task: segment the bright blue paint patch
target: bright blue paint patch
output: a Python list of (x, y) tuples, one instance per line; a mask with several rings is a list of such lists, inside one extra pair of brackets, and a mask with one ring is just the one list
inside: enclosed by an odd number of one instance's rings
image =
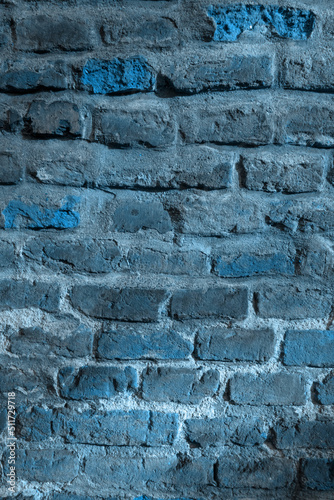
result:
[(153, 89), (155, 79), (146, 60), (142, 57), (136, 57), (127, 59), (120, 59), (116, 58), (110, 61), (93, 59), (89, 60), (84, 67), (82, 73), (81, 82), (86, 89), (96, 94), (104, 94), (128, 91), (148, 91)]
[(15, 221), (16, 217), (20, 216), (27, 219), (27, 223), (26, 227), (29, 229), (46, 229), (48, 228), (63, 229), (73, 228), (78, 226), (80, 222), (80, 214), (72, 209), (79, 201), (80, 198), (75, 196), (68, 196), (65, 204), (59, 209), (46, 209), (42, 210), (36, 205), (28, 205), (19, 200), (12, 200), (2, 212), (5, 218), (5, 229), (9, 229), (16, 228)]
[(213, 18), (216, 24), (216, 28), (213, 39), (215, 41), (236, 41), (244, 31), (251, 30), (257, 25), (262, 25), (271, 28), (276, 36), (298, 40), (303, 40), (309, 38), (313, 30), (315, 22), (315, 15), (310, 11), (297, 9), (286, 7), (254, 5), (239, 5), (235, 6), (211, 6), (208, 10), (208, 15)]
[(230, 262), (226, 262), (223, 258), (219, 257), (215, 264), (215, 271), (219, 276), (226, 277), (242, 277), (258, 275), (269, 273), (279, 273), (293, 275), (295, 271), (293, 261), (283, 254), (277, 254), (270, 256), (253, 256), (244, 254)]

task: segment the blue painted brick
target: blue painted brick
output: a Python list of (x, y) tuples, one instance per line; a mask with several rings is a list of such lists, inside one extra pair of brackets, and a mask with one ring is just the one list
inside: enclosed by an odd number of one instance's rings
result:
[(143, 57), (132, 57), (134, 58), (124, 59), (116, 58), (110, 61), (93, 59), (89, 60), (83, 68), (81, 79), (81, 83), (84, 88), (96, 94), (105, 94), (121, 92), (138, 91), (148, 91), (153, 89), (155, 79), (149, 65)]
[(227, 258), (219, 256), (214, 263), (214, 271), (218, 276), (225, 277), (243, 277), (270, 274), (283, 274), (292, 275), (295, 273), (293, 260), (286, 255), (279, 253), (276, 254), (260, 256), (243, 254), (231, 260)]
[(303, 10), (287, 7), (252, 5), (237, 5), (235, 6), (211, 6), (208, 10), (208, 15), (213, 18), (216, 24), (216, 28), (213, 39), (215, 41), (236, 41), (242, 33), (248, 30), (252, 30), (256, 25), (265, 26), (273, 31), (273, 34), (281, 38), (288, 38), (296, 40), (303, 40), (309, 38), (313, 30), (315, 22), (315, 16), (311, 11)]
[(306, 331), (287, 331), (285, 337), (283, 361), (285, 365), (300, 366), (304, 365), (318, 367), (334, 367), (334, 331), (308, 330)]
[(5, 218), (5, 229), (12, 229), (17, 227), (15, 223), (17, 216), (25, 219), (26, 221), (24, 227), (31, 229), (47, 229), (51, 228), (56, 229), (65, 229), (74, 228), (78, 226), (80, 222), (80, 214), (72, 209), (78, 203), (79, 198), (75, 196), (68, 196), (64, 205), (59, 209), (42, 209), (36, 205), (28, 205), (19, 200), (11, 200), (2, 213)]

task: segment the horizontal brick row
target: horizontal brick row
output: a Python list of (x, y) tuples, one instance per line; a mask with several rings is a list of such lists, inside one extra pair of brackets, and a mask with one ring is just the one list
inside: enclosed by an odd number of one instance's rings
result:
[[(274, 332), (271, 328), (254, 329), (235, 327), (205, 327), (197, 326), (194, 343), (184, 337), (177, 326), (168, 329), (147, 325), (123, 326), (120, 330), (105, 328), (95, 336), (96, 357), (101, 360), (174, 359), (188, 359), (192, 354), (197, 360), (232, 362), (266, 362), (275, 355), (276, 340)], [(9, 351), (24, 358), (34, 355), (80, 358), (93, 355), (93, 346), (94, 332), (84, 324), (70, 316), (59, 317), (57, 321), (62, 326), (56, 326), (51, 330), (39, 327), (24, 327), (17, 330), (9, 327), (4, 331)], [(287, 330), (284, 337), (282, 359), (284, 366), (334, 367), (334, 334), (332, 330)]]
[[(287, 458), (272, 457), (263, 453), (250, 454), (246, 457), (242, 458), (236, 454), (228, 455), (220, 455), (217, 461), (201, 456), (196, 458), (186, 455), (182, 457), (171, 455), (164, 457), (156, 457), (146, 454), (145, 459), (141, 456), (129, 456), (125, 455), (108, 457), (100, 455), (96, 456), (85, 455), (85, 463), (83, 474), (79, 474), (80, 464), (78, 453), (68, 448), (61, 450), (42, 449), (38, 450), (18, 450), (17, 465), (22, 471), (22, 479), (44, 483), (46, 482), (59, 483), (62, 472), (62, 482), (70, 482), (76, 478), (76, 485), (84, 488), (89, 480), (90, 484), (98, 484), (101, 492), (105, 491), (117, 484), (119, 488), (142, 488), (147, 491), (147, 481), (155, 491), (162, 479), (169, 488), (178, 488), (179, 492), (190, 492), (197, 488), (201, 491), (205, 491), (210, 485), (222, 488), (260, 488), (271, 491), (292, 485), (300, 467), (302, 487), (317, 490), (325, 490), (333, 488), (333, 480), (330, 472), (333, 465), (333, 460), (324, 458), (311, 458), (303, 459), (297, 462)], [(127, 473), (124, 472), (124, 459), (127, 464)], [(8, 472), (7, 465), (4, 472)], [(214, 469), (216, 473), (214, 480)]]
[(67, 186), (97, 188), (124, 188), (148, 190), (153, 189), (164, 191), (188, 188), (211, 190), (238, 188), (233, 178), (237, 177), (238, 184), (242, 189), (250, 192), (257, 191), (270, 193), (281, 192), (285, 194), (308, 193), (322, 191), (326, 176), (329, 183), (333, 185), (333, 160), (326, 152), (300, 151), (288, 147), (285, 151), (276, 148), (254, 152), (253, 150), (229, 151), (218, 146), (187, 146), (170, 149), (166, 151), (142, 150), (137, 149), (124, 151), (107, 149), (100, 145), (56, 142), (50, 147), (49, 141), (41, 141), (38, 145), (33, 141), (24, 141), (24, 157), (22, 151), (23, 143), (15, 139), (3, 141), (0, 152), (0, 185), (14, 185), (24, 181)]
[[(179, 320), (183, 320), (207, 318), (223, 318), (244, 319), (248, 313), (249, 292), (245, 286), (234, 287), (230, 286), (201, 289), (183, 289), (172, 291), (162, 288), (111, 287), (99, 285), (86, 284), (76, 285), (71, 289), (69, 296), (72, 306), (87, 315), (96, 318), (135, 322), (156, 322), (160, 318), (162, 309), (167, 309), (170, 317)], [(329, 316), (332, 306), (332, 295), (328, 292), (321, 294), (318, 289), (304, 284), (291, 284), (286, 285), (264, 286), (254, 293), (254, 306), (256, 314), (263, 318), (299, 319), (308, 318), (323, 318)], [(59, 287), (53, 283), (39, 282), (32, 283), (27, 280), (12, 281), (3, 279), (0, 283), (0, 308), (4, 310), (30, 308), (38, 308), (50, 312), (58, 312), (61, 294)], [(300, 356), (308, 357), (307, 351)]]
[[(264, 93), (253, 93), (253, 100), (244, 95), (223, 97), (220, 93), (213, 101), (211, 96), (176, 97), (173, 102), (177, 108), (168, 105), (166, 101), (147, 95), (139, 97), (128, 96), (106, 101), (102, 100), (97, 106), (70, 93), (50, 102), (42, 98), (27, 102), (27, 96), (6, 98), (0, 103), (0, 129), (5, 132), (21, 132), (24, 137), (49, 138), (59, 138), (64, 137), (101, 143), (111, 147), (116, 146), (131, 147), (135, 146), (166, 147), (175, 144), (177, 137), (181, 137), (185, 144), (201, 144), (207, 142), (224, 145), (257, 146), (272, 144), (333, 148), (334, 143), (333, 118), (334, 107), (330, 96), (322, 96), (321, 101), (312, 93), (307, 102), (299, 96), (293, 99), (287, 92), (275, 98), (264, 97), (269, 103), (263, 104)], [(74, 96), (77, 102), (71, 102)]]
[[(75, 89), (90, 92), (94, 94), (112, 94), (142, 92), (156, 92), (159, 96), (168, 91), (178, 95), (188, 95), (209, 91), (226, 91), (267, 88), (278, 86), (284, 89), (325, 92), (331, 93), (334, 87), (334, 83), (329, 67), (331, 59), (331, 51), (321, 52), (314, 50), (306, 55), (301, 54), (299, 50), (290, 49), (286, 51), (281, 63), (269, 52), (261, 52), (257, 55), (246, 54), (242, 55), (233, 48), (218, 53), (205, 53), (206, 57), (200, 53), (183, 59), (182, 53), (171, 64), (171, 57), (165, 60), (162, 55), (158, 60), (152, 54), (148, 57), (138, 56), (111, 59), (85, 58), (70, 60), (48, 59), (40, 61), (32, 58), (29, 62), (20, 59), (3, 61), (0, 79), (0, 92), (25, 93), (47, 90), (56, 91)], [(278, 82), (275, 81), (275, 67), (279, 73)]]
[[(250, 372), (236, 373), (224, 384), (220, 385), (220, 371), (216, 368), (167, 367), (163, 366), (146, 368), (140, 373), (134, 367), (121, 365), (85, 365), (80, 367), (66, 366), (60, 369), (57, 378), (61, 400), (84, 401), (110, 400), (122, 396), (137, 396), (148, 402), (169, 402), (196, 405), (205, 400), (209, 401), (219, 393), (225, 394), (227, 400), (234, 405), (251, 407), (264, 406), (304, 406), (312, 395), (313, 402), (324, 405), (333, 405), (333, 374), (327, 375), (322, 382), (314, 382), (311, 392), (307, 386), (305, 375), (283, 370), (268, 373), (264, 372), (257, 374)], [(55, 393), (53, 375), (47, 367), (39, 369), (28, 369), (25, 373), (15, 368), (8, 369), (7, 381), (5, 370), (1, 370), (1, 384), (3, 395), (14, 387), (21, 387), (25, 393), (19, 395), (20, 402), (37, 401), (44, 391), (46, 401)], [(23, 367), (29, 365), (23, 359)]]

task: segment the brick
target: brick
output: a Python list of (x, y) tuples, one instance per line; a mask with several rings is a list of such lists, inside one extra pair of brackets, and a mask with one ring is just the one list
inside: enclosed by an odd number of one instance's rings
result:
[(212, 61), (197, 63), (192, 60), (182, 61), (182, 63), (172, 67), (164, 73), (168, 81), (176, 92), (184, 94), (192, 94), (204, 91), (213, 90), (227, 90), (250, 89), (266, 88), (271, 86), (273, 81), (273, 63), (272, 58), (266, 55), (255, 56), (243, 55), (223, 56), (219, 55), (219, 63)]
[(174, 293), (172, 297), (171, 306), (171, 316), (179, 320), (211, 317), (218, 318), (228, 318), (228, 317), (241, 319), (247, 316), (248, 306), (248, 296), (247, 289), (243, 288), (226, 288), (210, 288), (205, 291), (201, 290), (181, 290)]
[(238, 361), (264, 362), (273, 356), (275, 347), (275, 335), (272, 329), (261, 329), (255, 330), (251, 329), (227, 328), (215, 327), (207, 331), (202, 329), (196, 337), (195, 350), (196, 357), (202, 360), (223, 361), (229, 361), (233, 362)]
[(119, 393), (124, 393), (132, 390), (137, 387), (137, 371), (130, 367), (123, 368), (108, 366), (84, 366), (78, 369), (73, 367), (67, 367), (63, 368), (59, 371), (58, 380), (61, 396), (67, 399), (79, 400), (84, 399), (110, 398), (115, 396)]
[(206, 236), (220, 236), (232, 233), (242, 234), (251, 233), (264, 229), (264, 215), (261, 213), (262, 209), (259, 205), (246, 199), (233, 196), (233, 198), (216, 191), (214, 192), (192, 193), (179, 193), (169, 201), (171, 214), (176, 213), (173, 221), (178, 231), (185, 234), (192, 234)]
[(334, 405), (334, 374), (330, 373), (322, 382), (315, 384), (315, 398), (318, 403), (324, 405)]
[(64, 438), (67, 443), (92, 444), (114, 446), (157, 446), (173, 444), (178, 431), (178, 416), (174, 414), (136, 410), (126, 411), (118, 410), (99, 412), (87, 410), (80, 413), (63, 410), (53, 410), (34, 407), (29, 411), (24, 408), (22, 412), (18, 414), (17, 423), (18, 437), (30, 441), (40, 441), (57, 436)]
[(293, 426), (289, 426), (288, 423), (283, 423), (275, 426), (275, 439), (276, 447), (280, 449), (311, 448), (330, 449), (334, 448), (334, 423), (323, 421), (302, 421)]
[[(30, 450), (16, 449), (16, 470), (21, 470), (20, 477), (22, 480), (43, 482), (65, 483), (73, 480), (79, 474), (79, 458), (75, 451), (71, 451), (66, 449), (58, 450), (46, 449)], [(8, 465), (5, 463), (6, 473)]]
[(290, 50), (283, 61), (281, 81), (284, 88), (291, 89), (314, 91), (324, 91), (331, 92), (334, 88), (334, 81), (332, 73), (330, 69), (331, 50), (311, 51), (305, 53), (301, 53), (296, 50)]
[(0, 90), (7, 92), (29, 91), (58, 90), (65, 90), (72, 87), (71, 71), (67, 64), (61, 61), (44, 61), (37, 65), (33, 59), (29, 63), (18, 60), (12, 61), (5, 61), (2, 66), (2, 71), (0, 77)]
[(48, 391), (53, 392), (53, 388), (54, 384), (53, 377), (50, 373), (47, 366), (43, 365), (40, 361), (34, 366), (30, 363), (26, 363), (22, 358), (16, 367), (11, 358), (3, 355), (0, 358), (0, 377), (1, 399), (6, 399), (7, 406), (7, 393), (15, 391), (16, 395), (15, 399), (17, 404), (40, 399), (47, 400), (48, 395)]
[(179, 37), (176, 16), (170, 11), (164, 11), (162, 6), (160, 4), (156, 10), (152, 6), (148, 9), (131, 9), (130, 14), (127, 6), (127, 12), (120, 10), (113, 9), (112, 13), (112, 17), (107, 18), (101, 29), (103, 41), (108, 45), (125, 45), (149, 47), (154, 50), (158, 50), (162, 48), (171, 47), (175, 48), (179, 43)]
[(120, 232), (136, 232), (142, 229), (154, 229), (161, 233), (165, 233), (172, 230), (172, 226), (169, 214), (164, 209), (162, 204), (158, 202), (143, 203), (141, 202), (130, 202), (132, 201), (119, 205), (116, 209), (113, 215), (114, 230)]
[(283, 231), (294, 233), (300, 232), (303, 233), (320, 233), (330, 231), (334, 228), (333, 205), (331, 200), (322, 197), (321, 201), (312, 201), (286, 200), (274, 201), (268, 204), (264, 211), (265, 221), (267, 225), (277, 228)]
[(13, 243), (3, 241), (1, 242), (0, 243), (0, 268), (13, 268), (17, 264), (20, 262), (20, 258), (16, 255), (15, 254), (15, 247)]
[(213, 273), (221, 277), (243, 277), (263, 275), (278, 274), (295, 275), (295, 269), (294, 260), (289, 255), (280, 253), (265, 255), (248, 254), (244, 253), (231, 258), (231, 256), (225, 255), (214, 258), (214, 262)]
[(166, 298), (166, 291), (157, 289), (137, 289), (133, 288), (113, 289), (107, 287), (92, 285), (78, 285), (72, 288), (71, 297), (71, 301), (74, 307), (79, 309), (86, 314), (99, 318), (114, 319), (121, 321), (135, 321), (140, 322), (144, 321), (149, 322), (158, 320), (159, 313), (159, 309)]
[(76, 228), (80, 223), (80, 213), (74, 210), (80, 199), (79, 197), (73, 196), (67, 196), (64, 200), (63, 205), (59, 208), (47, 208), (33, 204), (27, 204), (18, 199), (10, 201), (2, 212), (5, 221), (4, 226), (5, 229), (13, 229), (18, 228), (17, 221), (19, 221), (19, 229), (67, 229)]
[(29, 179), (45, 184), (53, 184), (83, 187), (88, 186), (97, 188), (116, 187), (175, 189), (190, 187), (201, 189), (224, 189), (230, 187), (233, 167), (235, 163), (235, 158), (233, 154), (219, 151), (214, 148), (206, 146), (185, 146), (166, 151), (151, 149), (138, 149), (130, 150), (107, 149), (102, 145), (93, 143), (88, 144), (66, 143), (62, 142), (62, 149), (54, 147), (51, 151), (43, 147), (44, 156), (41, 155), (41, 142), (38, 150), (33, 156), (33, 160), (27, 164)]
[(88, 138), (90, 134), (91, 124), (91, 119), (90, 112), (84, 108), (80, 109), (78, 105), (67, 101), (56, 101), (49, 103), (42, 101), (33, 101), (26, 116), (27, 129), (26, 127), (26, 133), (33, 136), (56, 137)]
[[(167, 487), (171, 487), (179, 493), (194, 488), (199, 489), (213, 483), (213, 463), (209, 458), (201, 457), (192, 459), (187, 456), (167, 456), (161, 457), (153, 457), (149, 456), (144, 459), (140, 456), (134, 457), (102, 457), (98, 460), (93, 456), (87, 456), (84, 472), (86, 477), (90, 478), (91, 483), (96, 484), (103, 488), (114, 488), (115, 484), (121, 489), (136, 488), (147, 489), (147, 483), (156, 490), (163, 482)], [(123, 467), (126, 460), (127, 467)]]
[(298, 107), (290, 107), (282, 118), (282, 142), (286, 144), (323, 148), (330, 148), (334, 147), (334, 128), (333, 123), (334, 115), (334, 111), (330, 105), (319, 103), (312, 103), (304, 105), (302, 102)]
[(173, 330), (163, 331), (153, 331), (140, 333), (136, 331), (129, 330), (124, 332), (112, 331), (103, 332), (98, 338), (97, 345), (97, 353), (100, 359), (185, 359), (189, 357), (193, 350), (192, 343), (184, 338)]
[(0, 103), (0, 130), (7, 132), (21, 132), (23, 128), (23, 120), (22, 113), (15, 108), (9, 104), (5, 103)]
[(35, 282), (32, 283), (26, 280), (15, 281), (13, 280), (6, 279), (1, 281), (0, 282), (0, 310), (31, 308), (39, 308), (48, 312), (55, 312), (59, 309), (60, 293), (60, 288), (53, 283)]
[(89, 328), (82, 324), (70, 330), (64, 337), (64, 333), (52, 330), (45, 330), (38, 326), (23, 328), (9, 336), (10, 348), (10, 352), (22, 357), (29, 356), (48, 356), (52, 355), (70, 358), (75, 357), (84, 357), (92, 355), (93, 339), (93, 333)]
[(141, 56), (126, 59), (116, 58), (109, 61), (105, 60), (92, 59), (88, 60), (82, 70), (82, 75), (80, 79), (82, 88), (96, 94), (111, 94), (119, 92), (152, 91), (155, 84), (155, 78), (153, 73), (145, 58)]
[(236, 374), (231, 378), (229, 388), (231, 401), (236, 404), (257, 405), (286, 405), (284, 406), (294, 405), (298, 406), (306, 403), (306, 390), (305, 381), (301, 375), (282, 372), (276, 373), (272, 373), (257, 375), (249, 373), (245, 374)]
[(215, 370), (209, 370), (203, 373), (187, 368), (178, 368), (160, 367), (158, 368), (149, 368), (143, 373), (142, 396), (144, 400), (151, 401), (162, 401), (160, 402), (170, 401), (180, 403), (197, 404), (207, 397), (213, 397), (217, 392), (219, 385), (219, 372)]
[(186, 437), (188, 441), (194, 445), (202, 447), (213, 446), (228, 446), (236, 444), (242, 446), (257, 446), (263, 444), (267, 438), (268, 434), (268, 430), (263, 420), (252, 417), (247, 417), (240, 419), (234, 417), (228, 417), (224, 416), (223, 418), (201, 419), (190, 419), (185, 421), (186, 431)]
[(242, 173), (241, 178), (242, 187), (250, 190), (271, 192), (298, 193), (320, 191), (322, 186), (324, 170), (326, 166), (326, 159), (323, 155), (315, 154), (294, 154), (291, 152), (278, 154), (274, 153), (266, 152), (264, 153), (249, 154), (242, 156), (240, 169)]
[(33, 240), (28, 242), (23, 249), (23, 254), (29, 258), (35, 260), (56, 270), (95, 273), (107, 273), (115, 270), (119, 268), (122, 259), (120, 251), (117, 245), (112, 241), (95, 241), (88, 238), (82, 241), (42, 240)]
[(314, 27), (315, 21), (315, 15), (311, 11), (285, 7), (254, 5), (221, 6), (211, 6), (208, 10), (208, 15), (213, 18), (215, 25), (215, 30), (213, 40), (221, 42), (229, 42), (236, 41), (244, 31), (253, 30), (256, 26), (264, 27), (264, 33), (271, 37), (287, 38), (297, 40), (304, 40), (310, 37)]
[(292, 460), (270, 456), (266, 457), (257, 456), (253, 457), (233, 456), (227, 457), (223, 456), (218, 459), (218, 482), (220, 487), (231, 488), (260, 488), (269, 489), (282, 488), (291, 484), (295, 477), (296, 472)]
[(13, 154), (9, 152), (1, 151), (0, 154), (0, 184), (6, 185), (17, 184), (22, 181), (23, 173), (23, 169), (17, 159)]
[(81, 19), (62, 16), (56, 14), (50, 15), (36, 14), (17, 21), (15, 29), (16, 35), (16, 46), (19, 50), (34, 51), (39, 53), (48, 52), (53, 50), (70, 51), (80, 51), (93, 48), (97, 43), (97, 36), (95, 31), (88, 23)]
[(253, 146), (257, 146), (272, 143), (273, 129), (272, 131), (273, 122), (271, 116), (271, 111), (262, 104), (244, 102), (229, 104), (218, 99), (213, 104), (211, 97), (209, 103), (207, 97), (194, 105), (192, 97), (186, 102), (182, 103), (180, 114), (180, 132), (186, 144), (195, 143), (212, 142), (217, 144)]
[(315, 490), (325, 491), (330, 490), (334, 490), (334, 461), (330, 458), (310, 458), (302, 460), (302, 477), (301, 479), (303, 487)]
[(187, 251), (169, 253), (160, 251), (150, 250), (130, 250), (127, 256), (127, 262), (130, 270), (134, 272), (139, 272), (144, 274), (151, 273), (174, 275), (203, 276), (208, 275), (210, 271), (208, 257), (203, 253), (195, 251), (185, 252)]
[(303, 285), (296, 285), (277, 285), (274, 287), (267, 286), (262, 288), (256, 295), (256, 306), (257, 314), (263, 318), (277, 318), (289, 320), (311, 318), (322, 318), (329, 315), (331, 308), (331, 299), (329, 295), (322, 293), (317, 289), (313, 289)]
[(154, 101), (150, 101), (146, 99), (137, 101), (129, 100), (120, 102), (120, 105), (112, 108), (96, 110), (95, 126), (94, 137), (96, 141), (111, 146), (119, 145), (126, 146), (134, 146), (143, 145), (151, 147), (160, 147), (170, 145), (174, 143), (176, 131), (175, 121), (167, 107)]
[(296, 331), (288, 330), (285, 335), (283, 363), (286, 365), (299, 366), (330, 367), (334, 367), (334, 331), (309, 330), (303, 331)]

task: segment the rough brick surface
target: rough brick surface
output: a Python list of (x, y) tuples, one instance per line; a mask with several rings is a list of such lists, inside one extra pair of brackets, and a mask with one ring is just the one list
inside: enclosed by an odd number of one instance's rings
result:
[(260, 405), (303, 405), (306, 401), (306, 391), (305, 380), (300, 375), (281, 372), (265, 374), (258, 376), (251, 374), (236, 374), (230, 381), (230, 385), (229, 389), (231, 401), (237, 404)]
[[(0, 0), (0, 437), (3, 450), (0, 460), (0, 498), (23, 500), (328, 500), (334, 499), (334, 329), (334, 75), (333, 71), (334, 19), (332, 0), (216, 0), (62, 1)], [(9, 442), (15, 436), (15, 489), (10, 487)], [(9, 417), (15, 400), (15, 431)]]

